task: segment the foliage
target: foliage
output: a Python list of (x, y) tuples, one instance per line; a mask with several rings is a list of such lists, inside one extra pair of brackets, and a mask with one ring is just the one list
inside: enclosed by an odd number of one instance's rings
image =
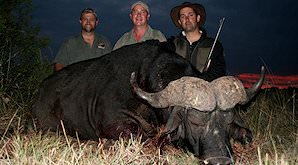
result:
[[(99, 164), (194, 164), (199, 164), (199, 160), (190, 153), (176, 148), (171, 145), (167, 145), (162, 152), (151, 143), (147, 141), (143, 142), (138, 138), (130, 139), (128, 141), (121, 139), (109, 142), (107, 139), (100, 139), (97, 141), (81, 141), (76, 138), (67, 136), (65, 132), (59, 132), (55, 133), (51, 132), (39, 132), (33, 127), (25, 131), (22, 120), (30, 120), (32, 118), (18, 117), (14, 114), (9, 115), (0, 113), (0, 131), (6, 129), (6, 127), (13, 127), (14, 132), (5, 132), (2, 137), (0, 143), (0, 164)], [(245, 111), (241, 113), (245, 122), (253, 132), (254, 138), (251, 144), (243, 146), (237, 143), (233, 143), (233, 150), (236, 156), (234, 161), (236, 165), (245, 164), (274, 164), (289, 165), (298, 163), (298, 140), (297, 99), (295, 90), (285, 90), (270, 89), (262, 91), (247, 107), (240, 107)], [(19, 110), (21, 110), (22, 106), (16, 106)]]
[[(52, 72), (51, 68), (46, 59), (40, 52), (48, 43), (48, 39), (39, 37), (39, 27), (31, 25), (31, 17), (30, 13), (32, 10), (31, 0), (0, 0), (0, 111), (0, 133), (1, 137), (0, 146), (0, 164), (198, 164), (198, 160), (191, 154), (168, 145), (163, 153), (157, 148), (153, 148), (143, 142), (139, 139), (131, 139), (128, 141), (119, 140), (106, 147), (107, 141), (100, 138), (98, 142), (92, 141), (80, 141), (77, 139), (69, 137), (64, 134), (51, 134), (49, 133), (41, 134), (34, 129), (34, 124), (31, 129), (28, 124), (31, 119), (24, 111), (30, 106), (39, 83), (44, 78)], [(248, 111), (241, 113), (249, 128), (251, 128), (255, 137), (253, 142), (250, 146), (238, 147), (233, 147), (236, 154), (241, 159), (235, 162), (241, 164), (294, 164), (298, 163), (298, 135), (297, 112), (298, 102), (295, 90), (281, 90), (272, 89), (270, 90), (264, 90), (246, 107), (239, 107)], [(27, 130), (23, 129), (26, 127), (30, 129)]]
[(271, 89), (262, 90), (259, 94), (246, 108), (240, 107), (247, 111), (241, 113), (242, 118), (243, 118), (247, 125), (253, 132), (256, 146), (260, 151), (260, 156), (265, 157), (272, 159), (278, 155), (286, 155), (287, 158), (291, 160), (292, 157), (297, 164), (298, 158), (298, 113), (297, 109), (298, 105), (297, 89), (293, 88), (281, 90), (276, 88), (269, 88)]
[(1, 0), (0, 7), (0, 52), (1, 56), (0, 61), (0, 73), (1, 77), (0, 82), (0, 101), (9, 101), (12, 99), (18, 102), (18, 104), (22, 104), (26, 105), (31, 101), (37, 85), (46, 75), (50, 73), (50, 68), (46, 59), (41, 53), (41, 49), (48, 45), (48, 39), (39, 37), (39, 27), (31, 24), (32, 17), (31, 15), (32, 7), (31, 0)]

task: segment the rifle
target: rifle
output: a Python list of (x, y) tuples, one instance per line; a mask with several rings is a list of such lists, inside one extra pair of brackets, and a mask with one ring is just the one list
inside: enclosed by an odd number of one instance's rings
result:
[(220, 21), (220, 25), (218, 30), (214, 41), (211, 49), (208, 56), (207, 61), (208, 61), (205, 66), (204, 69), (204, 71), (207, 71), (210, 65), (211, 61), (211, 56), (214, 49), (215, 45), (217, 41), (222, 28), (225, 20), (225, 17), (223, 17)]

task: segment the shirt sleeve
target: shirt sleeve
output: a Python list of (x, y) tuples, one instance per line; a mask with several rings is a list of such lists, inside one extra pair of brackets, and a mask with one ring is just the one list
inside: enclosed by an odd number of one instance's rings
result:
[(129, 43), (128, 42), (127, 40), (129, 39), (127, 39), (129, 35), (129, 32), (128, 32), (124, 34), (123, 34), (118, 40), (115, 45), (114, 44), (113, 50), (115, 50)]
[(226, 75), (226, 65), (224, 55), (224, 51), (222, 46), (221, 43), (217, 42), (214, 48), (211, 58), (210, 64), (206, 71), (203, 72), (201, 78), (202, 78), (208, 81), (211, 81), (215, 79)]
[(66, 40), (61, 46), (58, 51), (58, 53), (57, 53), (53, 62), (54, 63), (59, 63), (63, 65), (64, 66), (68, 65), (67, 61), (68, 55), (68, 43)]
[(122, 42), (123, 44), (122, 40), (122, 36), (116, 43), (113, 48), (113, 50), (115, 50), (123, 46)]

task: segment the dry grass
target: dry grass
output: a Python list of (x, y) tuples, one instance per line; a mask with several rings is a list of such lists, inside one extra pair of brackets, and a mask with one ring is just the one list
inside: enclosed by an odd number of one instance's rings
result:
[[(125, 141), (122, 139), (114, 142), (110, 142), (102, 139), (100, 143), (92, 141), (80, 141), (77, 139), (52, 133), (43, 134), (34, 132), (30, 132), (25, 135), (19, 134), (13, 136), (2, 141), (2, 147), (0, 153), (1, 160), (0, 161), (1, 164), (65, 164), (138, 164), (184, 164), (184, 162), (188, 162), (188, 164), (196, 164), (197, 160), (190, 154), (185, 153), (169, 146), (164, 155), (160, 155), (160, 151), (158, 149), (147, 146), (138, 139), (130, 139)], [(109, 144), (109, 147), (105, 146)]]
[[(1, 133), (2, 135), (0, 145), (0, 164), (50, 164), (54, 165), (59, 164), (124, 164), (199, 164), (199, 160), (189, 153), (169, 145), (164, 148), (163, 153), (148, 142), (142, 142), (141, 138), (125, 140), (121, 139), (117, 141), (109, 141), (105, 139), (101, 139), (97, 142), (93, 141), (80, 141), (79, 139), (67, 136), (62, 133), (55, 133), (49, 132), (43, 134), (35, 130), (29, 119), (28, 115), (24, 113), (26, 108), (11, 102), (7, 103), (0, 99), (2, 107), (8, 108), (1, 113)], [(298, 131), (296, 106), (297, 100), (294, 91), (264, 90), (260, 94), (247, 108), (246, 112), (241, 113), (247, 124), (252, 130), (255, 137), (251, 144), (244, 146), (234, 143), (233, 147), (236, 157), (235, 164), (275, 164), (279, 165), (294, 164), (298, 164)]]

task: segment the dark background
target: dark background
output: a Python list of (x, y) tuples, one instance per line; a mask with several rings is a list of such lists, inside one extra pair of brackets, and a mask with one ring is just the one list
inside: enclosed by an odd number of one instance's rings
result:
[[(297, 28), (298, 22), (297, 16), (298, 5), (298, 1), (292, 0), (286, 0), (282, 1), (274, 0), (269, 0), (265, 1), (259, 0), (202, 0), (200, 1), (189, 1), (199, 3), (205, 6), (207, 17), (205, 25), (209, 36), (215, 37), (217, 31), (219, 26), (219, 20), (225, 16), (225, 23), (219, 38), (225, 49), (225, 53), (228, 73), (231, 75), (242, 73), (258, 73), (261, 65), (265, 65), (271, 74), (285, 75), (298, 74), (297, 58), (298, 54), (297, 46), (298, 36)], [(114, 44), (123, 33), (131, 29), (131, 23), (129, 17), (130, 5), (137, 1), (125, 0), (110, 0), (106, 1), (86, 0), (50, 0), (46, 1), (38, 0), (33, 0), (33, 22), (41, 26), (41, 34), (50, 38), (51, 42), (49, 47), (45, 51), (51, 61), (54, 58), (62, 42), (67, 38), (80, 32), (79, 16), (82, 9), (89, 7), (96, 9), (100, 18), (100, 23), (96, 31), (105, 36)], [(169, 15), (171, 8), (184, 2), (180, 0), (170, 1), (146, 0), (145, 2), (149, 5), (151, 14), (150, 21), (150, 25), (154, 28), (158, 29), (164, 33), (166, 37), (177, 34), (179, 31), (172, 22)]]

